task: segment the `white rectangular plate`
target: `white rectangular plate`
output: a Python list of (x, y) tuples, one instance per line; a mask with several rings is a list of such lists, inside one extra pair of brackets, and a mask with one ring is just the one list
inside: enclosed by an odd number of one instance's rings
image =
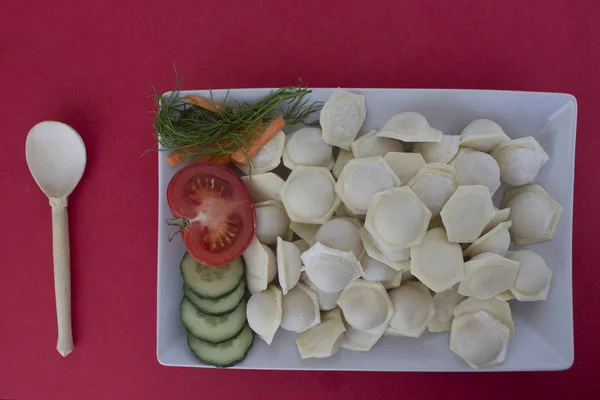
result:
[[(458, 134), (471, 120), (488, 117), (500, 124), (511, 138), (534, 136), (550, 156), (549, 162), (543, 167), (536, 180), (564, 209), (552, 241), (521, 247), (536, 251), (544, 258), (553, 272), (553, 279), (548, 299), (542, 302), (522, 303), (511, 300), (516, 329), (515, 335), (510, 339), (507, 358), (504, 363), (485, 371), (560, 370), (570, 368), (574, 359), (572, 300), (572, 229), (574, 168), (577, 106), (575, 98), (568, 94), (498, 91), (394, 89), (348, 89), (365, 95), (368, 112), (361, 132), (381, 127), (386, 120), (398, 112), (415, 111), (424, 115), (433, 127), (449, 134)], [(369, 352), (354, 352), (342, 349), (332, 358), (302, 360), (295, 345), (295, 335), (280, 328), (272, 345), (268, 346), (258, 338), (245, 361), (234, 368), (255, 369), (349, 370), (382, 371), (471, 371), (470, 367), (448, 350), (449, 333), (435, 334), (426, 331), (420, 338), (385, 337)], [(179, 236), (172, 242), (168, 242), (169, 230), (164, 221), (171, 216), (165, 197), (168, 182), (176, 170), (168, 164), (165, 153), (159, 153), (158, 278), (157, 317), (157, 358), (162, 365), (170, 366), (207, 367), (197, 361), (187, 346), (185, 331), (179, 316), (179, 303), (182, 296), (182, 280), (178, 266), (185, 249)], [(232, 100), (253, 102), (267, 95), (273, 89), (242, 89), (229, 91)], [(326, 101), (333, 89), (314, 89), (312, 100)], [(217, 90), (212, 92), (216, 102), (224, 97), (226, 90)], [(190, 91), (183, 94), (209, 97), (208, 91)], [(494, 197), (498, 206), (501, 192)]]

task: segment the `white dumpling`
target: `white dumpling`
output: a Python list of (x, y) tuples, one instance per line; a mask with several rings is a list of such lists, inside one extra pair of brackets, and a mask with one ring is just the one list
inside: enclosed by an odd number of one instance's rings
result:
[(385, 255), (375, 244), (373, 239), (363, 226), (358, 231), (364, 246), (366, 253), (372, 258), (388, 266), (397, 271), (403, 271), (408, 269), (410, 265), (410, 248), (406, 257), (406, 258), (400, 261), (395, 261)]
[(377, 136), (401, 140), (405, 142), (441, 142), (443, 133), (431, 127), (424, 116), (415, 112), (404, 112), (395, 115), (386, 122), (379, 132), (377, 132)]
[(403, 152), (404, 148), (402, 142), (392, 139), (376, 136), (377, 130), (372, 130), (357, 138), (351, 145), (351, 147), (354, 158), (360, 158), (378, 156), (383, 156), (390, 152)]
[(291, 289), (288, 293), (283, 295), (282, 306), (282, 314), (281, 327), (286, 330), (300, 333), (317, 325), (320, 321), (319, 301), (316, 293), (299, 282), (293, 289)]
[(335, 186), (336, 192), (348, 209), (357, 215), (365, 215), (373, 195), (386, 189), (401, 185), (401, 181), (397, 177), (381, 156), (361, 158), (353, 159), (347, 163)]
[(552, 272), (548, 267), (543, 258), (533, 251), (511, 251), (506, 254), (506, 258), (516, 261), (520, 263), (514, 286), (511, 288), (511, 292), (518, 301), (531, 301), (546, 300), (548, 293), (552, 277)]
[(269, 345), (272, 343), (273, 338), (281, 323), (282, 317), (282, 292), (275, 286), (271, 285), (268, 289), (254, 294), (249, 299), (247, 305), (246, 314), (248, 323), (251, 329)]
[(408, 184), (408, 185), (431, 212), (432, 216), (438, 216), (442, 209), (459, 185), (457, 175), (453, 167), (445, 164), (435, 163), (428, 164), (421, 168)]
[(513, 288), (517, 274), (519, 263), (517, 262), (492, 253), (484, 253), (477, 256), (465, 263), (465, 278), (459, 283), (458, 292), (463, 295), (469, 297), (474, 297), (481, 300), (489, 299)]
[(365, 99), (362, 95), (338, 89), (333, 91), (330, 97), (325, 103), (321, 111), (320, 118), (320, 122), (323, 132), (323, 140), (330, 145), (339, 147), (346, 150), (350, 150), (350, 145), (354, 140), (363, 124), (367, 114)]
[(446, 203), (440, 214), (444, 225), (446, 229), (449, 241), (459, 243), (467, 243), (474, 242), (481, 234), (484, 228), (492, 219), (494, 215), (494, 209), (490, 193), (488, 187), (477, 185), (472, 186), (460, 186)]
[(464, 360), (473, 368), (478, 369), (502, 363), (505, 359), (510, 334), (509, 329), (497, 320), (486, 311), (481, 310), (465, 314), (454, 318), (451, 329), (450, 342), (450, 350)]
[(361, 260), (362, 272), (362, 276), (365, 280), (370, 281), (380, 282), (391, 281), (395, 279), (398, 273), (399, 272), (384, 263), (378, 261), (365, 253)]
[(256, 221), (255, 234), (259, 241), (264, 244), (273, 245), (277, 243), (277, 237), (282, 236), (280, 237), (286, 236), (289, 228), (290, 220), (283, 205), (277, 201), (271, 200), (255, 204)]
[(249, 245), (242, 255), (245, 266), (245, 277), (248, 289), (251, 294), (266, 290), (270, 281), (273, 279), (276, 273), (276, 265), (275, 256), (272, 250), (259, 242), (255, 235)]
[(286, 137), (283, 131), (279, 131), (273, 138), (266, 143), (250, 161), (247, 165), (238, 166), (245, 174), (263, 174), (273, 170), (280, 165), (282, 156), (284, 149)]
[(400, 286), (403, 280), (404, 271), (398, 271), (393, 279), (384, 281), (381, 282), (385, 289), (388, 290), (396, 288)]
[(533, 137), (526, 137), (498, 143), (496, 147), (492, 150), (491, 155), (498, 163), (500, 171), (500, 178), (502, 182), (514, 186), (521, 186), (529, 183), (533, 181), (542, 167), (549, 159), (548, 155)]
[(470, 297), (458, 304), (453, 311), (454, 317), (458, 317), (467, 313), (481, 310), (486, 311), (509, 329), (511, 335), (514, 335), (514, 323), (511, 310), (509, 304), (505, 301), (500, 300), (496, 298), (492, 298), (484, 300), (480, 300), (475, 298)]
[(362, 279), (359, 279), (350, 283), (342, 292), (339, 297), (337, 302), (343, 314), (345, 320), (354, 328), (363, 331), (368, 331), (373, 330), (374, 332), (383, 333), (394, 313), (394, 309), (388, 294), (382, 284), (378, 282), (369, 282)]
[(495, 298), (496, 298), (503, 301), (509, 301), (515, 299), (515, 298), (512, 292), (509, 290), (510, 291), (506, 291), (495, 296)]
[(375, 333), (367, 332), (356, 329), (350, 325), (346, 321), (345, 326), (344, 341), (343, 339), (342, 348), (353, 351), (370, 351), (372, 347), (376, 344), (386, 330), (382, 328), (381, 332)]
[(315, 241), (320, 243), (328, 247), (344, 251), (352, 251), (358, 260), (361, 257), (364, 249), (361, 239), (358, 232), (360, 225), (358, 226), (349, 219), (343, 218), (335, 218), (327, 222), (320, 227), (315, 236)]
[(483, 234), (487, 233), (488, 232), (499, 224), (500, 223), (509, 221), (510, 209), (511, 208), (499, 209), (494, 208), (494, 215), (491, 221), (487, 224), (482, 233)]
[(305, 285), (314, 291), (317, 295), (319, 303), (320, 310), (325, 311), (331, 310), (337, 307), (337, 300), (342, 290), (335, 292), (329, 293), (325, 292), (320, 289), (312, 282), (304, 270), (301, 275), (300, 281)]
[(493, 157), (486, 153), (466, 148), (462, 148), (450, 163), (455, 169), (458, 177), (459, 185), (482, 185), (488, 187), (492, 196), (501, 185), (500, 178), (500, 169), (497, 162)]
[(333, 147), (323, 141), (321, 128), (305, 127), (287, 136), (282, 158), (285, 166), (290, 169), (294, 169), (299, 166), (309, 166), (324, 167), (331, 171), (334, 164), (333, 151)]
[(483, 253), (495, 253), (504, 256), (510, 247), (510, 238), (509, 229), (513, 222), (509, 221), (507, 222), (503, 222), (498, 225), (475, 241), (465, 249), (464, 254), (467, 257), (473, 257)]
[(338, 179), (342, 172), (345, 166), (350, 160), (354, 159), (353, 152), (341, 149), (340, 149), (332, 170), (332, 173), (335, 178)]
[(343, 289), (352, 281), (356, 279), (360, 276), (361, 270), (360, 264), (352, 252), (345, 252), (327, 247), (318, 242), (306, 252), (302, 253), (301, 258), (306, 268), (306, 272), (310, 280), (322, 291), (330, 293), (337, 292)]
[(285, 295), (299, 282), (302, 267), (301, 254), (300, 250), (292, 243), (285, 241), (278, 237), (277, 240), (277, 266), (279, 281), (283, 294)]
[(290, 223), (290, 229), (303, 240), (307, 243), (309, 247), (310, 247), (316, 243), (315, 237), (317, 232), (321, 226), (320, 224), (309, 224), (299, 223), (292, 221)]
[(416, 143), (414, 147), (413, 151), (421, 154), (427, 163), (448, 163), (456, 155), (459, 150), (460, 137), (456, 135), (448, 135), (442, 134), (441, 142), (430, 142)]
[(335, 180), (331, 174), (327, 169), (320, 167), (299, 167), (294, 169), (283, 186), (281, 193), (283, 203), (290, 219), (294, 222), (309, 224), (321, 224), (326, 222), (331, 216), (339, 205), (341, 201), (335, 192)]
[(345, 328), (339, 308), (336, 308), (330, 311), (323, 312), (321, 316), (321, 322), (315, 326), (299, 334), (296, 340), (297, 345), (301, 358), (325, 358), (334, 355), (340, 348), (344, 339)]
[(384, 157), (384, 159), (400, 180), (404, 184), (408, 183), (426, 163), (422, 155), (418, 153), (388, 152)]
[(453, 312), (456, 305), (465, 299), (465, 297), (461, 295), (453, 288), (437, 293), (433, 297), (433, 301), (435, 309), (434, 317), (429, 321), (428, 328), (429, 332), (444, 332), (450, 330), (452, 322), (454, 316)]
[(555, 231), (562, 213), (562, 208), (540, 185), (527, 185), (522, 187), (505, 191), (502, 203), (502, 208), (510, 208), (510, 218), (513, 223), (510, 230), (513, 241), (518, 245), (534, 243), (551, 239)]
[(460, 146), (462, 147), (471, 148), (482, 152), (489, 153), (499, 142), (510, 139), (498, 124), (488, 119), (477, 119), (468, 124), (463, 130), (460, 135), (461, 139)]
[(280, 193), (285, 181), (275, 174), (270, 172), (266, 173), (260, 174), (253, 173), (252, 176), (242, 176), (241, 178), (249, 192), (253, 203), (259, 203), (271, 200), (273, 200), (281, 202), (281, 198)]
[(413, 281), (404, 283), (399, 287), (388, 292), (393, 305), (395, 312), (390, 322), (390, 327), (393, 328), (392, 332), (398, 333), (406, 336), (419, 337), (423, 332), (435, 314), (435, 309), (432, 297), (428, 289), (420, 282)]
[(406, 187), (388, 189), (374, 195), (368, 210), (365, 222), (365, 227), (379, 247), (386, 252), (392, 252), (419, 244), (424, 236), (432, 214), (429, 210), (410, 188)]
[(450, 288), (460, 281), (464, 275), (464, 264), (461, 246), (456, 243), (452, 243), (448, 241), (446, 231), (442, 228), (436, 228), (428, 231), (420, 244), (411, 248), (411, 273), (430, 289), (437, 293), (442, 292)]

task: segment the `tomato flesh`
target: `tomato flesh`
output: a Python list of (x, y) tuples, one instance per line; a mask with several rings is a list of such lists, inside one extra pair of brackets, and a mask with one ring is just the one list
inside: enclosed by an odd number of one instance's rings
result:
[(245, 251), (253, 237), (255, 226), (255, 211), (248, 191), (240, 177), (231, 170), (214, 162), (189, 164), (176, 173), (169, 183), (167, 190), (167, 200), (174, 217), (183, 220), (182, 236), (188, 252), (198, 261), (207, 265), (220, 266), (233, 261)]

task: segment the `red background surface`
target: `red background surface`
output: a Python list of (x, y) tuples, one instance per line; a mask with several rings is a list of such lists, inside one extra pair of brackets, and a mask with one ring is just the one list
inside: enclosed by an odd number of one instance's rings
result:
[[(35, 1), (3, 0), (0, 5), (1, 162), (0, 219), (3, 231), (0, 283), (0, 399), (176, 399), (327, 398), (331, 399), (420, 398), (448, 399), (513, 398), (529, 395), (537, 398), (592, 397), (597, 396), (600, 345), (598, 242), (600, 179), (593, 169), (599, 167), (600, 123), (600, 2), (596, 1), (326, 1), (159, 1), (155, 0)], [(167, 368), (160, 366), (155, 358), (157, 169), (156, 154), (140, 155), (153, 144), (151, 85), (164, 92), (174, 84), (173, 61), (187, 77), (185, 88), (271, 87), (293, 84), (300, 75), (310, 86), (375, 87), (475, 88), (570, 92), (579, 102), (574, 242), (575, 364), (571, 370), (557, 373), (431, 374), (246, 371)], [(33, 125), (43, 119), (58, 119), (74, 126), (86, 142), (89, 163), (81, 184), (70, 199), (73, 306), (75, 352), (63, 360), (55, 350), (56, 333), (50, 234), (50, 207), (27, 171), (24, 154), (25, 135)]]

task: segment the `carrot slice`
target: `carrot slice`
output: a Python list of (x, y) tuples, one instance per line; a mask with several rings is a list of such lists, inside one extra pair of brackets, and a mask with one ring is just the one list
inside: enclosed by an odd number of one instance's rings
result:
[(255, 156), (265, 144), (273, 138), (285, 125), (285, 120), (280, 116), (269, 123), (264, 131), (255, 137), (252, 144), (232, 154), (231, 159), (236, 165), (245, 165), (249, 162), (247, 157), (251, 158)]
[(186, 103), (192, 104), (205, 109), (212, 112), (217, 112), (219, 107), (219, 106), (197, 96), (187, 96), (182, 100)]

